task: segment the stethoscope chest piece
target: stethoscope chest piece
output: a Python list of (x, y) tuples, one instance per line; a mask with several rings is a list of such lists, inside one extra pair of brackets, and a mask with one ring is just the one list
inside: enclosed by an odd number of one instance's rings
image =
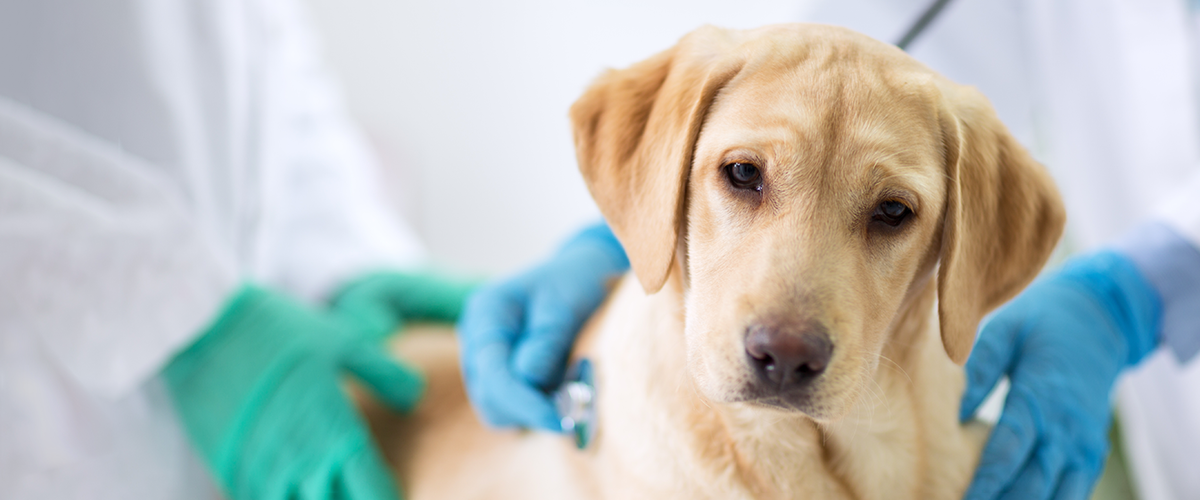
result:
[(563, 385), (554, 393), (554, 402), (560, 418), (563, 430), (573, 435), (577, 449), (584, 449), (592, 442), (596, 431), (596, 424), (594, 375), (590, 361), (586, 358), (578, 361), (569, 367)]

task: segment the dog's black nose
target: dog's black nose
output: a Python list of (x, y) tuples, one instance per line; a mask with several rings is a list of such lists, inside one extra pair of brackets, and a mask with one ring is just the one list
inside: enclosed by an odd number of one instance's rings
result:
[(832, 354), (832, 347), (827, 335), (820, 328), (807, 328), (800, 331), (758, 325), (754, 325), (748, 331), (745, 343), (747, 353), (759, 376), (766, 384), (782, 392), (805, 386), (825, 370)]

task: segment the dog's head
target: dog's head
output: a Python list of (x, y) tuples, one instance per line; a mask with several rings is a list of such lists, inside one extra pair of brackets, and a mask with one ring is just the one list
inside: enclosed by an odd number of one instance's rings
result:
[(936, 275), (941, 336), (947, 355), (958, 364), (966, 362), (980, 318), (1028, 283), (1044, 263), (1061, 233), (1065, 213), (1049, 176), (1007, 132), (981, 94), (943, 79), (898, 49), (844, 29), (813, 25), (785, 25), (738, 32), (707, 27), (687, 35), (674, 47), (632, 67), (603, 75), (570, 109), (580, 168), (603, 214), (626, 249), (636, 275), (647, 293), (659, 291), (673, 269), (681, 269), (686, 287), (686, 341), (689, 371), (706, 397), (716, 402), (750, 402), (803, 412), (821, 421), (845, 415), (876, 369), (881, 351), (899, 317)]

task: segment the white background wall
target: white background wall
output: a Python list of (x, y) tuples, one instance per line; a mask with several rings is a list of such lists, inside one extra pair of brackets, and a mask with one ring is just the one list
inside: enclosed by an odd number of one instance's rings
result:
[(813, 0), (516, 0), (501, 2), (454, 0), (306, 0), (315, 25), (324, 42), (326, 59), (342, 83), (352, 112), (374, 141), (382, 157), (397, 205), (423, 236), (435, 260), (455, 268), (492, 274), (510, 272), (538, 260), (579, 227), (600, 217), (576, 170), (566, 110), (588, 83), (606, 67), (623, 67), (671, 46), (680, 36), (706, 23), (739, 29), (800, 20)]

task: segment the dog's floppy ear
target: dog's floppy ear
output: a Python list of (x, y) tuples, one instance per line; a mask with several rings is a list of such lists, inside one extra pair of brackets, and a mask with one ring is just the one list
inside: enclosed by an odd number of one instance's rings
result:
[(1062, 202), (1050, 176), (1011, 135), (997, 117), (986, 99), (975, 90), (950, 84), (943, 90), (947, 105), (940, 119), (944, 131), (949, 189), (944, 223), (938, 281), (938, 308), (942, 340), (947, 353), (955, 363), (964, 364), (972, 348), (979, 322), (989, 312), (1014, 296), (1034, 278), (1048, 258), (1062, 233), (1066, 215)]
[(682, 224), (686, 185), (694, 146), (707, 110), (721, 87), (737, 73), (742, 65), (727, 50), (734, 44), (733, 33), (708, 26), (687, 35), (674, 47), (623, 70), (610, 70), (599, 78), (571, 108), (570, 113), (580, 170), (594, 199), (611, 228), (626, 250), (634, 272), (647, 293), (658, 292), (668, 277)]

